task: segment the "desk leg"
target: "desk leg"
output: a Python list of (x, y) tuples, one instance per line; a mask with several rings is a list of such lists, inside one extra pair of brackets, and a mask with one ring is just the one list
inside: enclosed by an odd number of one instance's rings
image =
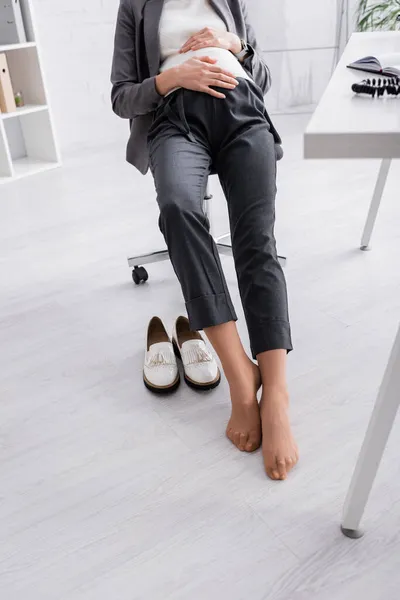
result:
[(391, 159), (383, 159), (380, 168), (375, 188), (368, 215), (361, 242), (361, 250), (365, 251), (369, 249), (369, 245), (371, 237), (376, 220), (387, 178), (391, 163)]
[(389, 360), (363, 445), (357, 463), (348, 494), (345, 502), (342, 527), (342, 531), (347, 537), (357, 538), (362, 536), (359, 527), (366, 505), (371, 490), (400, 404), (400, 328)]

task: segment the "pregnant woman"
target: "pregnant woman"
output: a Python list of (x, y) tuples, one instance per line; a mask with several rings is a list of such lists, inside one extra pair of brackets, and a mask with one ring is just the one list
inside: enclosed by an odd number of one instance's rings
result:
[[(232, 411), (226, 435), (241, 451), (252, 452), (262, 445), (266, 472), (272, 480), (283, 480), (298, 460), (298, 453), (289, 422), (289, 402), (286, 378), (286, 356), (292, 348), (285, 277), (278, 261), (274, 234), (276, 183), (276, 162), (282, 155), (280, 138), (266, 112), (263, 97), (270, 87), (270, 72), (259, 54), (254, 32), (248, 21), (244, 0), (121, 0), (117, 20), (112, 75), (112, 105), (116, 115), (132, 121), (126, 159), (144, 174), (150, 168), (155, 181), (160, 212), (159, 224), (166, 241), (173, 266), (181, 285), (192, 331), (204, 330), (219, 357), (230, 387)], [(202, 207), (208, 176), (217, 172), (228, 203), (234, 260), (255, 364), (247, 355), (238, 334), (235, 313), (218, 255)], [(262, 385), (262, 397), (259, 405), (256, 394)]]

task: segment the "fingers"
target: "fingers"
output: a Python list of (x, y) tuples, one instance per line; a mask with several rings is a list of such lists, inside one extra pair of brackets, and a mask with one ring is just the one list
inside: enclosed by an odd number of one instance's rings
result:
[(200, 90), (214, 97), (221, 99), (225, 99), (226, 97), (225, 95), (207, 86), (203, 86)]
[[(212, 82), (211, 85), (218, 85), (221, 83), (225, 83), (234, 88), (239, 84), (238, 80), (236, 78), (220, 74), (210, 74), (209, 79)], [(209, 81), (207, 81), (208, 85), (210, 85)]]
[(188, 50), (189, 52), (190, 47), (194, 40), (193, 38), (189, 38), (189, 40), (183, 45), (179, 51), (179, 53), (186, 53)]
[(207, 34), (200, 32), (190, 37), (180, 49), (180, 53), (184, 53), (192, 49), (192, 46), (199, 43), (200, 39), (206, 39), (207, 35)]
[(232, 90), (236, 88), (238, 84), (236, 83), (229, 83), (225, 81), (212, 78), (214, 79), (207, 80), (207, 83), (206, 81), (207, 86), (220, 87), (225, 89)]
[(223, 88), (228, 90), (232, 90), (236, 88), (239, 82), (235, 78), (226, 76), (220, 74), (216, 74), (215, 76), (207, 80), (207, 85), (201, 87), (201, 91), (220, 99), (225, 99), (226, 97), (224, 94), (213, 89), (214, 87)]
[(180, 52), (184, 52), (188, 45), (189, 46), (194, 41), (200, 37), (210, 36), (213, 33), (211, 29), (207, 27), (206, 27), (201, 30), (195, 34), (190, 37), (181, 48)]
[(210, 47), (215, 47), (216, 45), (215, 41), (213, 40), (209, 40), (205, 39), (203, 40), (199, 40), (190, 45), (185, 52), (190, 51), (194, 51)]
[(236, 80), (235, 76), (232, 73), (221, 68), (216, 66), (212, 66), (214, 67), (210, 67), (209, 71), (213, 73), (221, 74), (230, 78), (234, 78)]
[(183, 53), (200, 49), (207, 47), (220, 47), (220, 42), (213, 32), (207, 28), (196, 34), (188, 39), (185, 43), (181, 48), (179, 52)]
[[(198, 57), (198, 60), (209, 64), (214, 65), (217, 63), (217, 59), (212, 58), (208, 56), (204, 56), (202, 57)], [(214, 68), (209, 68), (211, 69), (209, 70), (214, 72)], [(221, 68), (220, 70), (216, 72), (222, 72)], [(215, 67), (215, 69), (218, 69), (218, 67)], [(233, 75), (229, 74), (229, 75), (233, 77)], [(228, 72), (224, 72), (227, 74), (228, 74)]]

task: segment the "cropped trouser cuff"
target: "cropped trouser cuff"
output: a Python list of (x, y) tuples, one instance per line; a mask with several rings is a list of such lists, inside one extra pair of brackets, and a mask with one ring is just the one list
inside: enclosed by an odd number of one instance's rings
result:
[(267, 351), (282, 349), (290, 352), (293, 348), (291, 337), (291, 331), (289, 322), (281, 319), (269, 319), (259, 323), (248, 323), (249, 332), (251, 347), (253, 358), (255, 358), (260, 354)]
[(233, 306), (229, 296), (224, 293), (214, 295), (207, 295), (192, 300), (186, 303), (186, 306), (192, 331), (200, 330), (232, 321), (237, 321), (237, 317)]

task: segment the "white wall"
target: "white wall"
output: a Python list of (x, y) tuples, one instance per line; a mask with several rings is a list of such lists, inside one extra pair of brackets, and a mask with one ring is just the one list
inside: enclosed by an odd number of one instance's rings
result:
[[(125, 142), (128, 132), (128, 124), (112, 114), (110, 104), (110, 75), (115, 21), (119, 0), (33, 0), (44, 67), (62, 150), (69, 150), (77, 146), (102, 145), (118, 141)], [(334, 55), (336, 23), (336, 0), (248, 0), (249, 10), (262, 46), (273, 73), (274, 85), (268, 100), (268, 106), (271, 111), (287, 112), (309, 110), (311, 105), (317, 102), (330, 76)], [(327, 49), (317, 50), (319, 46)]]
[[(357, 0), (305, 0), (301, 2), (297, 0), (248, 0), (250, 15), (263, 49), (266, 60), (272, 70), (273, 80), (273, 87), (267, 100), (268, 108), (273, 112), (297, 112), (310, 111), (318, 101), (331, 75), (337, 56), (335, 48), (339, 43), (342, 50), (346, 41), (347, 28), (352, 31), (354, 10)], [(350, 18), (347, 26), (345, 13), (340, 20), (341, 8), (348, 9)], [(339, 40), (337, 35), (339, 22), (342, 21), (342, 36)]]
[(39, 40), (41, 46), (44, 70), (49, 90), (49, 94), (56, 122), (57, 133), (62, 151), (69, 150), (77, 145), (95, 146), (126, 139), (129, 129), (127, 122), (117, 118), (111, 111), (110, 94), (111, 87), (110, 78), (115, 20), (120, 0), (33, 0)]

